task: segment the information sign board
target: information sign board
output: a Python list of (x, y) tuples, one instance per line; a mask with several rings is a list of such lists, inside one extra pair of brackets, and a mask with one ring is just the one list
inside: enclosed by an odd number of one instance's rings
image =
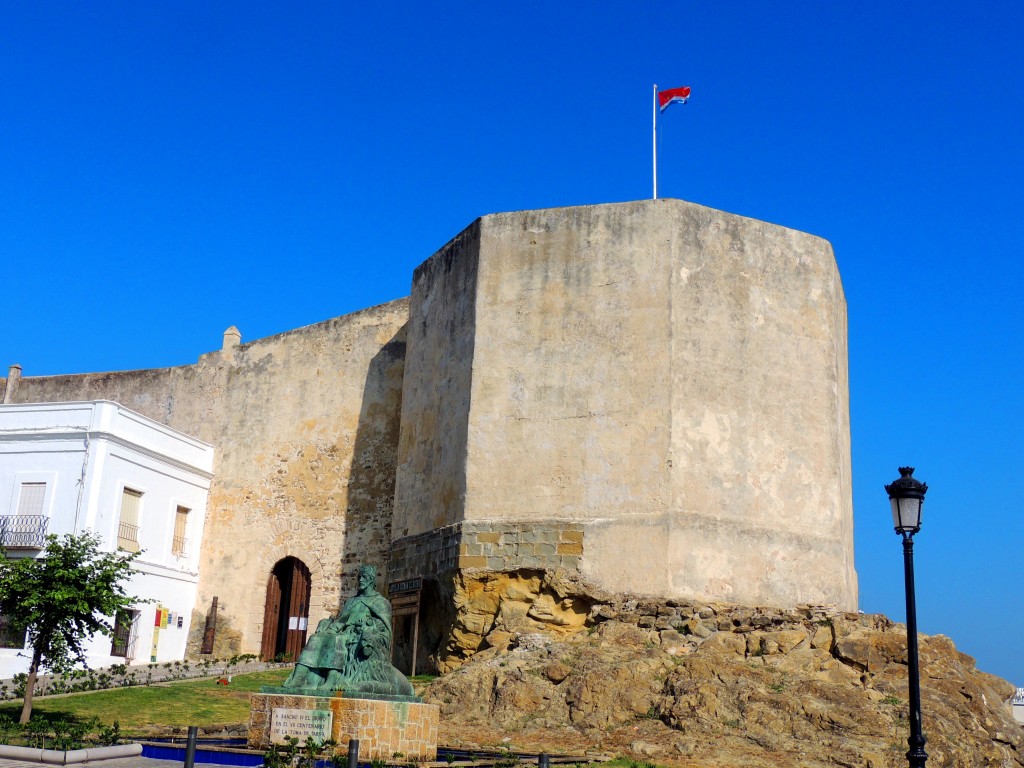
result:
[(273, 708), (270, 733), (270, 742), (276, 744), (285, 744), (287, 737), (293, 737), (304, 743), (310, 735), (319, 743), (330, 739), (333, 721), (333, 713), (328, 710), (312, 710), (292, 708)]

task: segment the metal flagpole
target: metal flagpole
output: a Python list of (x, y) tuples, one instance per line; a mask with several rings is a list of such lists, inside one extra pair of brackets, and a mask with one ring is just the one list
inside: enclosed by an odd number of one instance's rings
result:
[(652, 139), (653, 149), (652, 153), (653, 159), (653, 199), (657, 200), (657, 85), (654, 83), (653, 88), (652, 115)]

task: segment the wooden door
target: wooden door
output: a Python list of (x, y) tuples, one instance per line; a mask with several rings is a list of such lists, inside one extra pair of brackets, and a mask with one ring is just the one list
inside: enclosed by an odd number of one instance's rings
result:
[(282, 654), (294, 661), (305, 645), (311, 590), (311, 576), (309, 570), (302, 561), (288, 556), (275, 564), (268, 580), (261, 648), (261, 658), (269, 661)]
[(276, 647), (282, 594), (281, 584), (276, 565), (269, 576), (267, 587), (261, 649), (261, 659), (265, 661), (272, 661), (277, 653)]
[(295, 558), (291, 558), (290, 581), (290, 590), (287, 620), (287, 626), (288, 630), (285, 638), (283, 651), (293, 660), (297, 659), (306, 641), (311, 585), (310, 572), (302, 562)]

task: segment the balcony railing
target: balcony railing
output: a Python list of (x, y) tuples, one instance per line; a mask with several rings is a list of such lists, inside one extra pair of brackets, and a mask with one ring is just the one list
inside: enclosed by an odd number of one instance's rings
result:
[(188, 540), (186, 537), (178, 536), (174, 536), (172, 539), (172, 554), (179, 557), (186, 557), (187, 555)]
[(136, 552), (140, 550), (138, 538), (139, 526), (123, 522), (119, 522), (118, 533), (118, 540), (117, 544), (119, 548), (131, 552)]
[(45, 545), (45, 539), (47, 534), (49, 518), (44, 515), (5, 515), (0, 517), (0, 546), (9, 549), (43, 549)]

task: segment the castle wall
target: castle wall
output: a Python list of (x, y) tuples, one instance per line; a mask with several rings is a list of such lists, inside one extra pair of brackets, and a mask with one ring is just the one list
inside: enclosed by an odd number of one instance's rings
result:
[(360, 562), (385, 563), (388, 553), (409, 300), (403, 300), (202, 356), (197, 364), (164, 369), (20, 379), (15, 392), (14, 402), (49, 402), (106, 398), (215, 445), (217, 451), (200, 563), (197, 633), (201, 637), (203, 616), (214, 594), (219, 597), (218, 653), (259, 652), (268, 577), (276, 561), (290, 555), (308, 565), (313, 578), (308, 621), (313, 625), (338, 608), (342, 598), (354, 592), (355, 569)]
[(396, 482), (393, 530), (396, 538), (420, 535), (463, 521), (466, 489), (466, 444), (476, 333), (477, 268), (480, 246), (479, 226), (475, 222), (414, 271), (410, 309), (409, 336), (402, 401), (401, 432)]
[[(441, 401), (419, 377), (472, 361), (469, 408), (450, 432), (466, 435), (463, 503), (450, 509), (423, 495), (416, 510), (400, 491), (396, 498), (396, 520), (421, 516), (433, 525), (394, 530), (393, 566), (414, 570), (409, 552), (429, 552), (428, 571), (453, 561), (461, 568), (523, 567), (532, 561), (570, 558), (589, 579), (609, 589), (787, 606), (808, 601), (855, 608), (846, 362), (845, 298), (829, 243), (802, 233), (673, 200), (501, 214), (479, 219), (472, 249), (457, 241), (431, 259), (457, 262), (461, 274), (477, 274), (460, 285), (475, 295), (452, 298), (453, 283), (436, 264), (420, 274), (445, 280), (446, 305), (460, 307), (464, 332), (472, 328), (472, 347), (426, 368), (407, 367), (398, 491), (407, 485), (407, 468), (427, 474), (414, 482), (437, 489), (452, 481), (452, 467), (431, 458), (457, 445), (406, 440), (406, 425), (419, 420), (418, 411), (437, 412)], [(423, 284), (412, 294), (411, 317), (433, 310), (420, 304), (438, 290)], [(427, 328), (427, 339), (441, 354), (446, 334)], [(440, 521), (449, 526), (437, 534), (422, 533)], [(411, 334), (410, 358), (421, 340)], [(478, 533), (490, 524), (486, 542)]]
[(845, 294), (829, 243), (811, 235), (707, 209), (681, 207), (672, 214), (678, 234), (669, 299), (673, 319), (672, 358), (672, 515), (669, 536), (669, 581), (672, 591), (741, 602), (780, 605), (827, 602), (852, 611), (858, 605), (853, 553)]
[(830, 245), (816, 237), (672, 199), (483, 216), (415, 270), (412, 297), (268, 338), (206, 354), (195, 365), (153, 370), (20, 379), (3, 390), (10, 403), (109, 399), (212, 444), (217, 451), (202, 552), (197, 631), (213, 596), (219, 597), (219, 653), (259, 651), (269, 575), (281, 558), (297, 557), (312, 571), (309, 625), (332, 612), (351, 591), (359, 562), (388, 564), (385, 578), (452, 575), (456, 570), (571, 569), (610, 591), (788, 606), (808, 602), (856, 608), (857, 588), (853, 563), (845, 299)]
[[(467, 518), (595, 520), (613, 518), (639, 523), (666, 515), (671, 499), (667, 464), (670, 430), (670, 321), (666, 299), (671, 253), (661, 243), (672, 234), (667, 222), (649, 215), (647, 206), (639, 204), (512, 213), (486, 217), (483, 221), (469, 441)], [(659, 553), (650, 556), (664, 559), (664, 542)]]

